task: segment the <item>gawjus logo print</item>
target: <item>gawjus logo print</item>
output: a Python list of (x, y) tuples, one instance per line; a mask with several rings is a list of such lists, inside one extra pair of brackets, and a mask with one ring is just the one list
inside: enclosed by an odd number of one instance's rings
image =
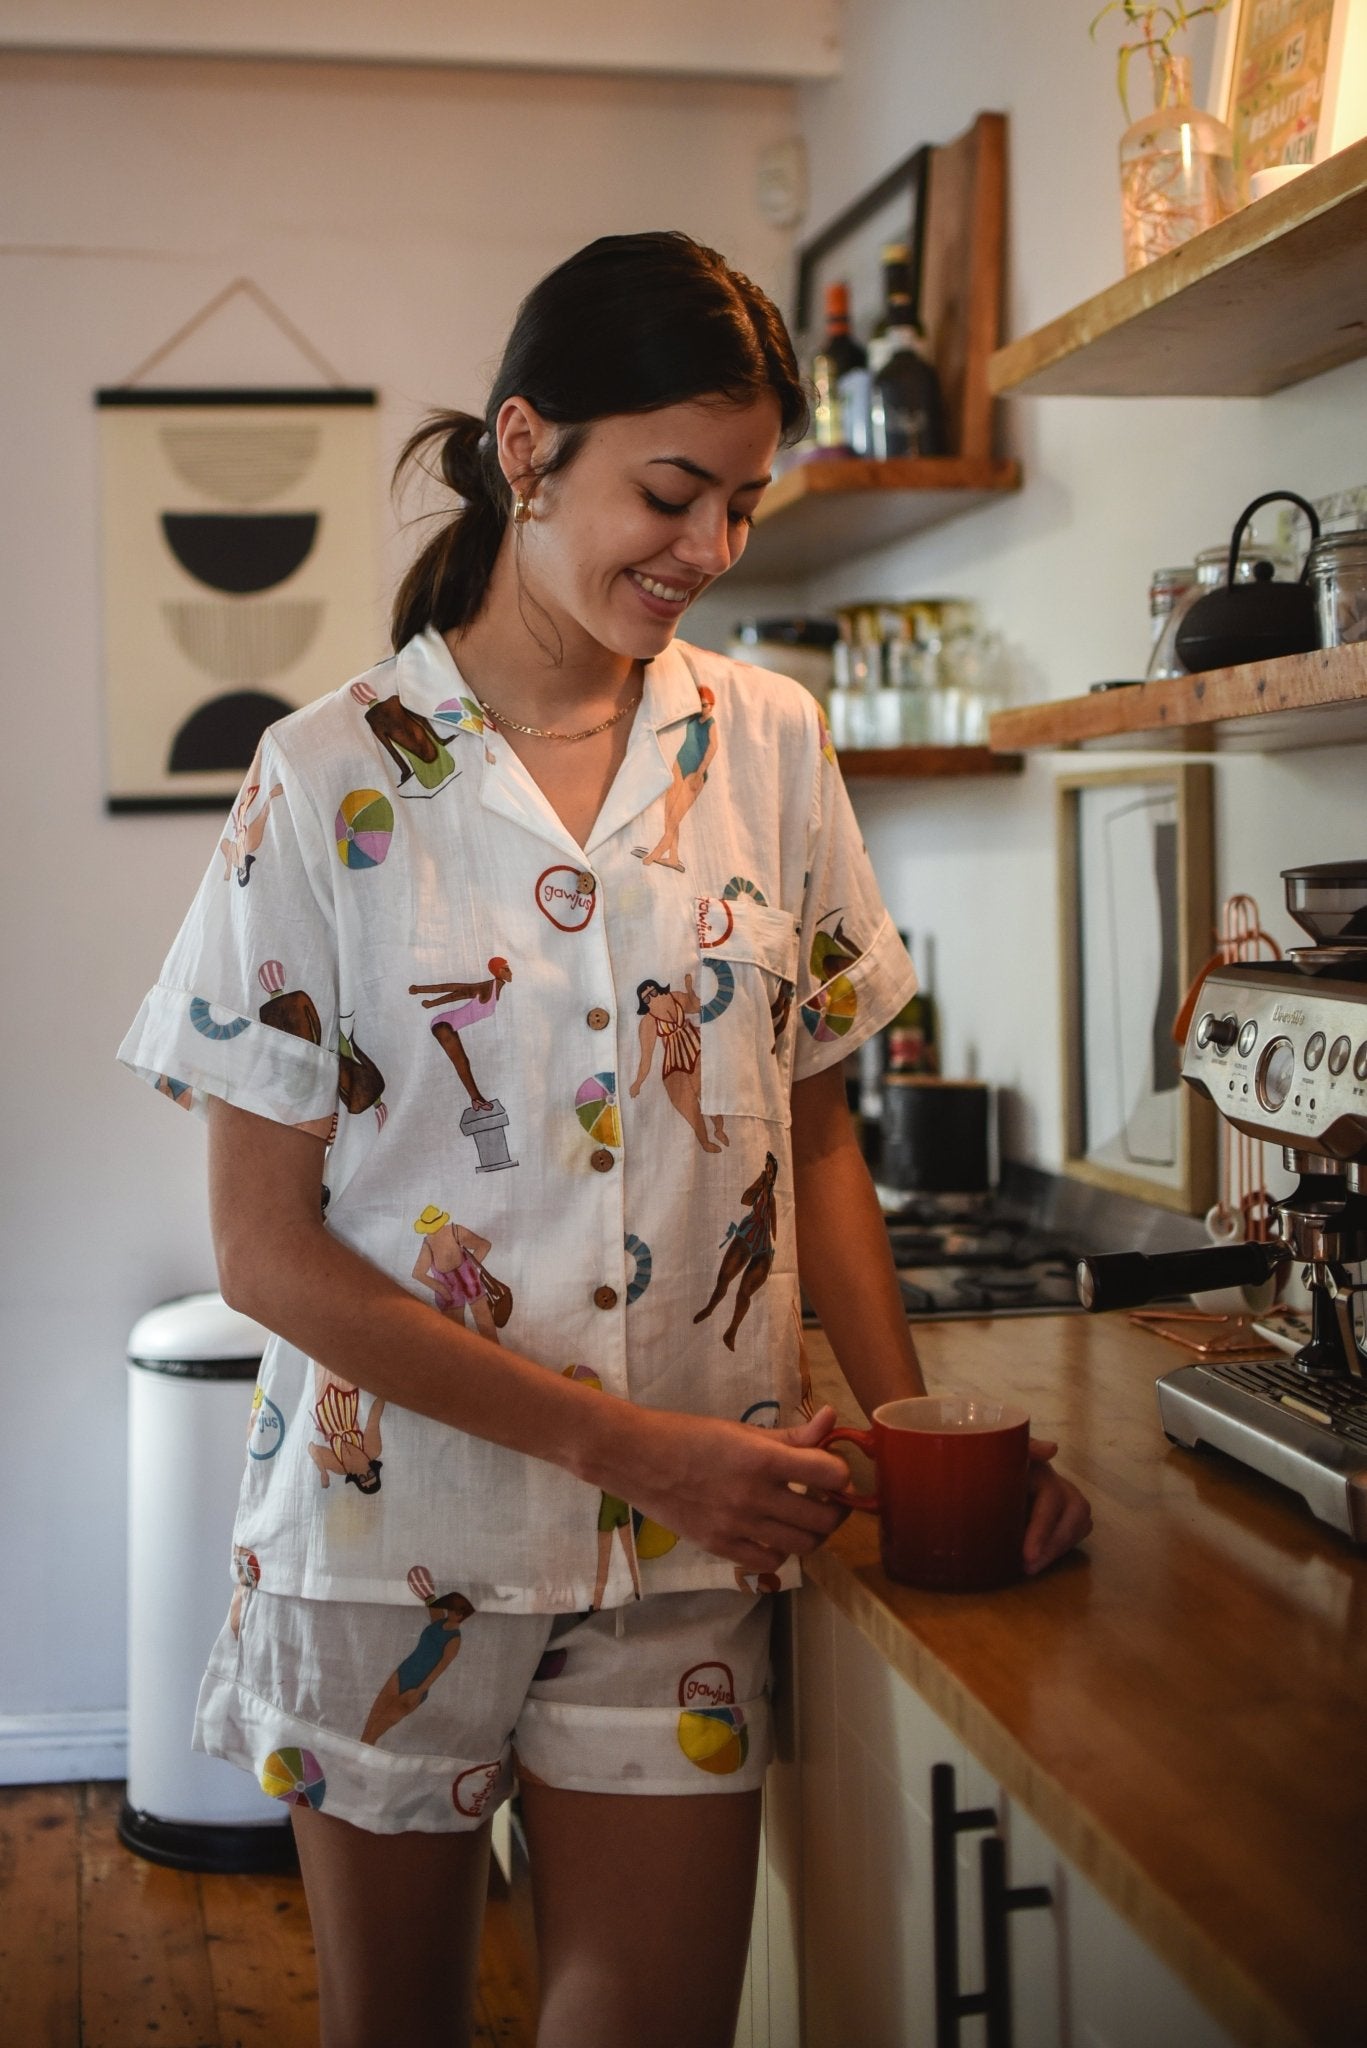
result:
[(567, 932), (581, 931), (592, 919), (596, 905), (596, 889), (582, 887), (584, 876), (580, 870), (567, 866), (556, 865), (542, 872), (535, 885), (535, 898), (538, 908), (557, 929)]
[(685, 1707), (711, 1707), (734, 1704), (735, 1696), (733, 1674), (724, 1662), (717, 1661), (697, 1665), (684, 1674), (679, 1684), (679, 1703)]

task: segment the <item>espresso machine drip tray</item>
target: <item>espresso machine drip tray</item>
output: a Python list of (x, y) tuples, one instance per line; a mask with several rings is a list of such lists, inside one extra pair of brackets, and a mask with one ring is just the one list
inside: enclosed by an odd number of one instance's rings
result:
[(1301, 1495), (1315, 1516), (1360, 1543), (1367, 1543), (1367, 1390), (1361, 1382), (1335, 1375), (1312, 1380), (1284, 1359), (1272, 1359), (1224, 1365), (1204, 1364), (1177, 1368), (1156, 1383), (1160, 1415), (1167, 1437), (1186, 1448), (1210, 1445)]

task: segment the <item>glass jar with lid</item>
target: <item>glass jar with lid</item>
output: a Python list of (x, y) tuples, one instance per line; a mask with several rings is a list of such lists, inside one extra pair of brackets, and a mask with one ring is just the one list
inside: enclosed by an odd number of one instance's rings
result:
[(1309, 575), (1315, 594), (1322, 646), (1328, 647), (1367, 640), (1367, 527), (1325, 534), (1314, 544), (1309, 557)]
[[(1227, 542), (1197, 552), (1194, 579), (1168, 603), (1162, 615), (1146, 675), (1146, 681), (1186, 675), (1188, 671), (1176, 652), (1177, 629), (1197, 599), (1226, 582), (1231, 545)], [(1275, 580), (1295, 580), (1298, 572), (1295, 556), (1285, 548), (1246, 541), (1239, 550), (1235, 580), (1239, 583), (1253, 583), (1258, 563), (1271, 562)], [(1156, 572), (1154, 582), (1156, 589), (1160, 574), (1176, 572)], [(1155, 600), (1151, 590), (1151, 612)]]
[(840, 636), (836, 620), (822, 617), (799, 616), (737, 622), (729, 651), (738, 659), (792, 677), (804, 685), (826, 709), (832, 682), (832, 652)]

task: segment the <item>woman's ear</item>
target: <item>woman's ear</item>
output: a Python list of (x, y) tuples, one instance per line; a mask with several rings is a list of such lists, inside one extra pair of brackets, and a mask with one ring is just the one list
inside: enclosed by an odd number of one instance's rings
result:
[(554, 444), (555, 429), (526, 398), (511, 397), (500, 407), (495, 426), (496, 447), (501, 468), (509, 487), (520, 492), (529, 499), (535, 490), (539, 471)]

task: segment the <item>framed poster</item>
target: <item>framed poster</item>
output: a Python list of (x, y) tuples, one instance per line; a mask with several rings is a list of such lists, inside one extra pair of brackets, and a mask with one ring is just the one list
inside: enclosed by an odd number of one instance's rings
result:
[(1065, 1172), (1076, 1178), (1182, 1212), (1203, 1214), (1216, 1197), (1215, 1111), (1180, 1080), (1181, 1051), (1172, 1038), (1172, 1025), (1199, 965), (1210, 953), (1213, 922), (1211, 769), (1203, 763), (1062, 775), (1057, 784)]
[(1357, 75), (1367, 54), (1367, 0), (1231, 0), (1219, 17), (1211, 109), (1229, 124), (1234, 136), (1236, 181), (1243, 192), (1253, 172), (1278, 166), (1317, 163), (1367, 131), (1367, 81)]
[(374, 518), (374, 391), (343, 389), (120, 389), (97, 392), (101, 428), (108, 810), (224, 809), (232, 802), (266, 725), (345, 681), (373, 658), (379, 563)]
[(810, 345), (820, 338), (822, 317), (821, 296), (825, 283), (839, 277), (850, 285), (852, 322), (856, 332), (870, 330), (883, 312), (881, 250), (889, 241), (907, 244), (914, 305), (919, 314), (924, 252), (926, 202), (932, 151), (925, 144), (914, 151), (798, 251), (794, 319), (794, 333)]

